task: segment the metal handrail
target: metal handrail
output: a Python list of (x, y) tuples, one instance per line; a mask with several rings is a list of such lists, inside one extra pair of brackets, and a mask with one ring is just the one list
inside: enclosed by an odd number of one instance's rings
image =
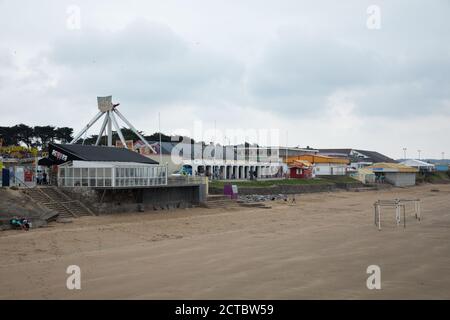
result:
[(19, 183), (20, 183), (24, 186), (29, 189), (33, 189), (34, 188), (27, 185), (27, 184), (15, 175), (13, 177), (14, 179), (19, 181)]

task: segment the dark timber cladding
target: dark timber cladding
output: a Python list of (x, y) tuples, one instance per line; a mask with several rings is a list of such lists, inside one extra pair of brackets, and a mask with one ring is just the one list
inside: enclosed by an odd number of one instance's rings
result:
[(149, 164), (158, 164), (158, 162), (137, 153), (124, 148), (97, 146), (74, 144), (61, 144), (49, 143), (49, 154), (48, 158), (41, 159), (39, 162), (40, 165), (49, 165), (49, 163), (58, 165), (70, 161), (78, 160), (83, 161), (98, 161), (121, 162), (129, 162)]

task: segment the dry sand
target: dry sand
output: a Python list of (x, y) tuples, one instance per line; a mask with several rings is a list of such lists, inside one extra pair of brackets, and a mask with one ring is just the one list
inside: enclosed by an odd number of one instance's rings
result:
[[(162, 213), (147, 213), (80, 218), (69, 224), (55, 224), (51, 227), (28, 232), (8, 231), (0, 233), (0, 299), (44, 298), (83, 299), (119, 298), (128, 299), (230, 299), (234, 298), (263, 299), (325, 299), (386, 298), (415, 299), (450, 298), (450, 185), (424, 185), (418, 187), (381, 191), (324, 193), (297, 196), (297, 205), (270, 202), (272, 209), (192, 209)], [(392, 199), (397, 197), (418, 197), (422, 199), (423, 221), (418, 222), (409, 214), (406, 229), (394, 226), (394, 212), (385, 212), (382, 232), (373, 225), (373, 202), (378, 199)], [(366, 268), (373, 264), (381, 266), (382, 290), (368, 290), (366, 286)], [(66, 285), (66, 267), (73, 264), (81, 266), (81, 290), (67, 290)]]

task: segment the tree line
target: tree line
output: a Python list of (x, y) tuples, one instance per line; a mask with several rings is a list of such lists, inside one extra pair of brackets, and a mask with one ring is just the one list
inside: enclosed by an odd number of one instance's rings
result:
[[(0, 126), (0, 145), (7, 146), (15, 146), (23, 144), (28, 148), (37, 148), (42, 150), (46, 148), (49, 142), (69, 143), (73, 138), (73, 129), (69, 127), (57, 127), (49, 125), (45, 126), (36, 126), (32, 127), (24, 124), (18, 124), (13, 126)], [(93, 145), (97, 142), (98, 135), (91, 135), (82, 137), (76, 142), (79, 144)], [(133, 131), (127, 128), (121, 128), (121, 130), (125, 140), (131, 140), (135, 141), (139, 139), (134, 133)], [(143, 132), (139, 131), (140, 134), (144, 136), (147, 141), (159, 141), (160, 137), (160, 133), (156, 132), (151, 135), (144, 135)], [(172, 136), (163, 134), (161, 132), (161, 142), (174, 142)], [(119, 135), (113, 130), (113, 143), (115, 146), (116, 140), (120, 141)], [(107, 144), (107, 139), (106, 135), (101, 138), (100, 144), (105, 145)], [(178, 141), (181, 141), (182, 137), (180, 137)]]
[(32, 127), (24, 124), (19, 124), (12, 126), (0, 126), (0, 139), (3, 146), (12, 146), (24, 144), (28, 148), (44, 148), (48, 143), (57, 141), (63, 143), (67, 143), (72, 139), (73, 129), (68, 127), (57, 127), (48, 125), (46, 126), (36, 126)]

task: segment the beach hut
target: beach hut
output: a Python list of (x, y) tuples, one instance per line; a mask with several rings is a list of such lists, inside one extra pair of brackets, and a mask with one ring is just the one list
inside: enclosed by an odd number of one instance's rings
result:
[(376, 179), (375, 173), (371, 170), (366, 168), (363, 168), (359, 169), (354, 177), (358, 180), (365, 184), (368, 184), (375, 183), (375, 177)]
[(307, 179), (312, 177), (312, 171), (313, 167), (311, 163), (305, 160), (294, 160), (288, 164), (290, 176), (290, 178), (303, 179)]
[(365, 168), (370, 170), (375, 173), (375, 177), (377, 182), (383, 182), (385, 181), (393, 185), (398, 187), (411, 186), (415, 185), (416, 179), (416, 174), (419, 170), (416, 168), (410, 167), (402, 164), (396, 163), (377, 163)]

